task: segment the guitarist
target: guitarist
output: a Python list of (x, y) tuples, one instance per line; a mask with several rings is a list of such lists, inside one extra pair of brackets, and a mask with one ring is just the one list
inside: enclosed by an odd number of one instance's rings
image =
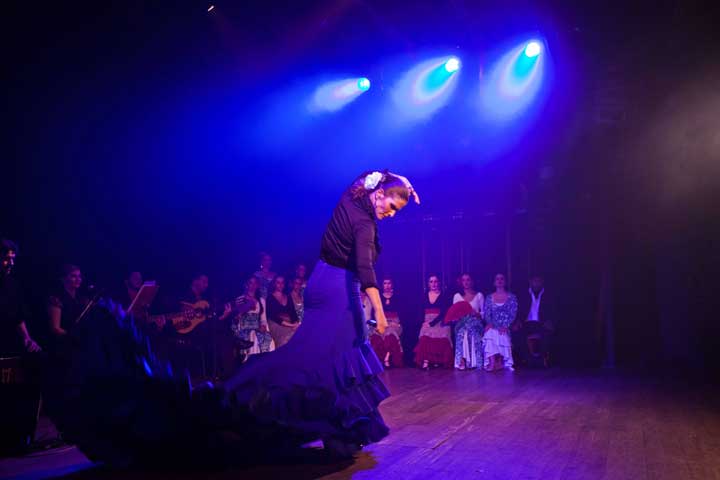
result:
[[(196, 370), (197, 365), (198, 352), (201, 356), (206, 372), (211, 365), (213, 351), (212, 338), (212, 325), (207, 321), (200, 324), (190, 332), (185, 334), (177, 333), (171, 325), (166, 325), (166, 331), (170, 330), (170, 356), (171, 362), (175, 368)], [(187, 293), (180, 298), (178, 306), (180, 310), (192, 311), (199, 302), (208, 302), (206, 295), (209, 287), (209, 277), (203, 273), (199, 273), (193, 276)], [(218, 319), (222, 321), (227, 319), (232, 313), (231, 306), (227, 304)]]

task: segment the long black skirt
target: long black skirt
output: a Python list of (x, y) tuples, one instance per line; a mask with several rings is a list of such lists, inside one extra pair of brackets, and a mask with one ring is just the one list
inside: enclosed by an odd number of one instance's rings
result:
[(378, 441), (387, 435), (389, 431), (378, 410), (378, 405), (391, 394), (378, 376), (383, 370), (382, 365), (368, 342), (366, 322), (361, 306), (359, 282), (353, 273), (319, 261), (308, 283), (305, 293), (305, 314), (303, 323), (289, 342), (275, 351), (253, 356), (244, 366), (223, 385), (232, 404), (240, 406), (261, 423), (287, 429), (306, 439), (334, 439), (363, 446)]

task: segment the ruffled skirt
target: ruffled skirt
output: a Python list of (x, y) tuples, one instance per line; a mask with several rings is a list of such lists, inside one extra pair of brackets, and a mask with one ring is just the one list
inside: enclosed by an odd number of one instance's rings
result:
[(378, 441), (387, 435), (389, 431), (378, 411), (378, 405), (391, 394), (378, 376), (384, 369), (367, 340), (367, 330), (360, 300), (359, 283), (354, 274), (319, 261), (305, 291), (305, 320), (287, 344), (273, 352), (253, 356), (224, 386), (234, 407), (246, 411), (261, 423), (285, 429), (291, 434), (306, 441), (322, 438), (360, 445)]
[(452, 328), (446, 325), (441, 322), (436, 325), (430, 325), (439, 315), (435, 313), (426, 313), (419, 337), (419, 341), (414, 350), (415, 355), (414, 359), (417, 366), (423, 366), (424, 361), (431, 365), (438, 365), (444, 368), (452, 368), (453, 362), (453, 350), (451, 336)]
[(491, 328), (484, 334), (483, 341), (486, 366), (488, 366), (490, 361), (490, 357), (497, 354), (501, 355), (506, 366), (511, 367), (513, 364), (512, 347), (511, 338), (509, 333), (501, 333), (497, 328)]

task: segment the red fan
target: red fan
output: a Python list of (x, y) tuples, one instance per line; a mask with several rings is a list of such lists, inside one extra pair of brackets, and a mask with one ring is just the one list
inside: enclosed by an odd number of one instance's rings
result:
[(444, 319), (444, 323), (449, 324), (453, 323), (465, 316), (473, 313), (473, 309), (470, 303), (466, 301), (461, 301), (452, 305), (447, 311)]

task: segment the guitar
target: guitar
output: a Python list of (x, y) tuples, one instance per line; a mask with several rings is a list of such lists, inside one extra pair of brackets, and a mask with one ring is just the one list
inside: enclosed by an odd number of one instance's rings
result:
[[(210, 304), (205, 300), (200, 300), (193, 304), (186, 302), (181, 302), (182, 311), (168, 314), (154, 315), (149, 317), (149, 323), (154, 323), (160, 331), (166, 324), (170, 324), (178, 334), (186, 334), (192, 331), (200, 324), (207, 320), (214, 313), (211, 311)], [(245, 301), (244, 297), (239, 297), (235, 302), (232, 309), (233, 315), (241, 315), (255, 308), (255, 302)]]
[(150, 316), (148, 322), (154, 323), (160, 331), (166, 324), (170, 324), (174, 328), (177, 333), (186, 334), (190, 332), (206, 320), (210, 314), (210, 306), (208, 302), (203, 299), (193, 304), (181, 301), (182, 311), (167, 314), (155, 315)]

